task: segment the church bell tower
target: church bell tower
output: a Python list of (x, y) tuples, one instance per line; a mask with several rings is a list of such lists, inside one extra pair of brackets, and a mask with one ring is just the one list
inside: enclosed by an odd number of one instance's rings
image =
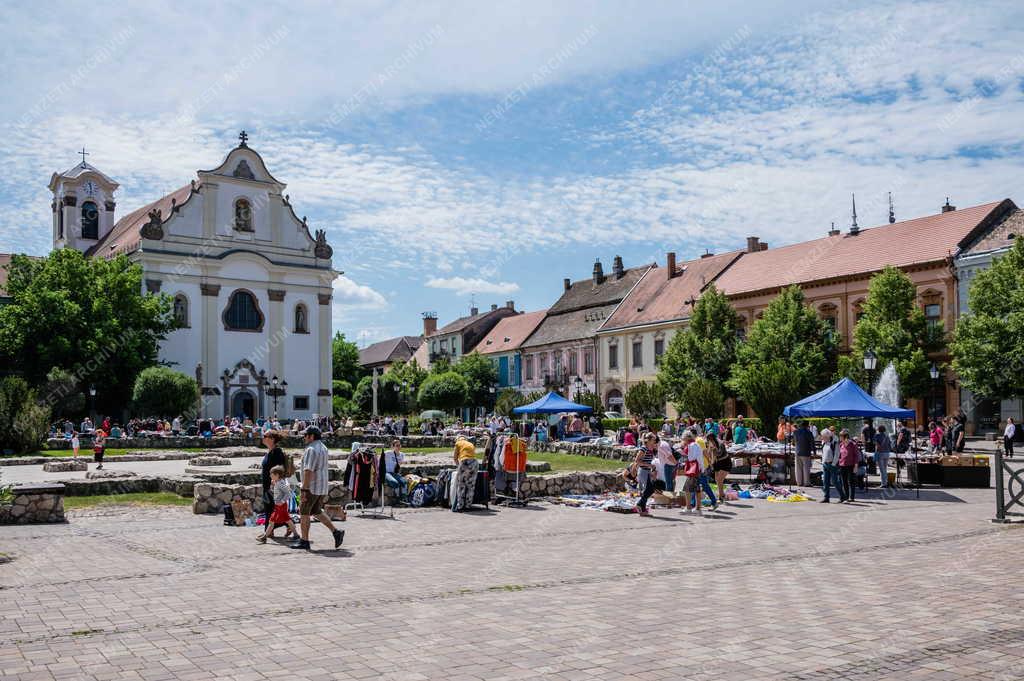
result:
[(89, 153), (82, 149), (82, 162), (61, 173), (54, 173), (48, 186), (52, 194), (52, 241), (54, 249), (70, 247), (85, 252), (94, 246), (113, 228), (116, 203), (113, 195), (119, 185), (84, 159)]

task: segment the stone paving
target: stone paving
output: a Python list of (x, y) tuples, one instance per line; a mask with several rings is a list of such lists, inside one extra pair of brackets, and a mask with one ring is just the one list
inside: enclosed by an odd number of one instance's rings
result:
[(875, 491), (855, 506), (743, 500), (700, 518), (660, 509), (650, 518), (536, 504), (456, 515), (440, 509), (400, 510), (395, 519), (350, 518), (343, 550), (328, 550), (327, 532), (313, 525), (314, 553), (296, 552), (278, 544), (256, 545), (252, 528), (223, 527), (219, 519), (176, 508), (100, 509), (73, 513), (67, 525), (0, 528), (0, 551), (13, 559), (0, 567), (0, 679), (230, 679), (397, 679), (645, 679), (996, 679), (1024, 679), (1024, 614), (1018, 571), (1024, 557), (1024, 526), (993, 525), (992, 490), (923, 490), (918, 501), (911, 490), (885, 500)]

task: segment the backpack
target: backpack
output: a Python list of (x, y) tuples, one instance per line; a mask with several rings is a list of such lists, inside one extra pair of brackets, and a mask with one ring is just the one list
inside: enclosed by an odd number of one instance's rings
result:
[(433, 482), (424, 480), (417, 484), (410, 493), (409, 502), (412, 507), (423, 507), (433, 504), (437, 496), (437, 485)]
[(235, 526), (235, 519), (233, 510), (231, 504), (222, 504), (222, 510), (224, 517), (223, 524), (227, 526)]

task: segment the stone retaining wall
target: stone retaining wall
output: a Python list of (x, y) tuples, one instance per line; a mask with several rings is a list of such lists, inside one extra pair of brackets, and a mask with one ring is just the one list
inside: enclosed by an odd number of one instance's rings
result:
[(0, 524), (56, 523), (65, 521), (63, 497), (65, 493), (65, 487), (60, 484), (45, 484), (41, 485), (25, 485), (17, 486), (12, 489), (13, 497), (11, 504), (0, 506)]
[(170, 492), (186, 498), (194, 496), (194, 486), (198, 483), (206, 482), (201, 478), (186, 476), (150, 476), (140, 475), (128, 478), (100, 479), (68, 479), (62, 481), (67, 496), (77, 496), (116, 495), (122, 494), (141, 493)]
[[(112, 448), (127, 449), (217, 449), (229, 447), (262, 447), (260, 440), (255, 437), (242, 437), (238, 436), (206, 438), (198, 436), (180, 436), (178, 437), (146, 437), (107, 439), (107, 446)], [(354, 441), (377, 446), (389, 444), (395, 436), (369, 435), (336, 435), (328, 434), (323, 437), (323, 442), (331, 449), (349, 449)], [(410, 435), (398, 438), (402, 441), (403, 447), (433, 447), (442, 448), (454, 446), (455, 438), (446, 436), (432, 436)], [(70, 450), (70, 441), (63, 438), (52, 438), (47, 440), (47, 448), (51, 450)], [(290, 435), (282, 441), (282, 448), (303, 448), (305, 445), (303, 437)], [(81, 451), (91, 450), (92, 437), (84, 435), (80, 437)]]
[(530, 448), (532, 451), (571, 454), (581, 456), (590, 456), (609, 460), (632, 461), (636, 455), (636, 449), (632, 447), (627, 447), (616, 445), (598, 445), (586, 443), (577, 443), (554, 441), (549, 441), (542, 443), (533, 443)]
[[(539, 476), (527, 476), (521, 481), (522, 496), (527, 498), (569, 494), (591, 494), (609, 491), (624, 491), (624, 482), (620, 474), (603, 472), (563, 473)], [(256, 513), (263, 513), (262, 490), (260, 484), (232, 485), (201, 482), (194, 486), (193, 512), (197, 514), (220, 513), (223, 505), (237, 498), (250, 500)], [(331, 482), (329, 488), (329, 504), (345, 504), (351, 500), (350, 491), (339, 482)], [(393, 504), (393, 494), (390, 488), (385, 488), (385, 505)]]

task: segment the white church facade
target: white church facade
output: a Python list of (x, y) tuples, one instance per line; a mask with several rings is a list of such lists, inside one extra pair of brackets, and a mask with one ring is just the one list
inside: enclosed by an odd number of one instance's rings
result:
[(332, 269), (332, 251), (322, 230), (311, 235), (304, 218), (297, 217), (284, 190), (286, 185), (274, 178), (242, 132), (240, 142), (215, 169), (197, 171), (197, 180), (116, 220), (115, 181), (86, 162), (51, 177), (54, 248), (76, 248), (91, 257), (113, 257), (121, 253), (142, 267), (144, 290), (171, 295), (179, 325), (161, 344), (160, 360), (176, 370), (198, 377), (202, 392), (201, 417), (220, 418), (227, 416), (272, 417), (275, 409), (282, 420), (331, 414), (332, 356), (332, 283), (340, 273)]

